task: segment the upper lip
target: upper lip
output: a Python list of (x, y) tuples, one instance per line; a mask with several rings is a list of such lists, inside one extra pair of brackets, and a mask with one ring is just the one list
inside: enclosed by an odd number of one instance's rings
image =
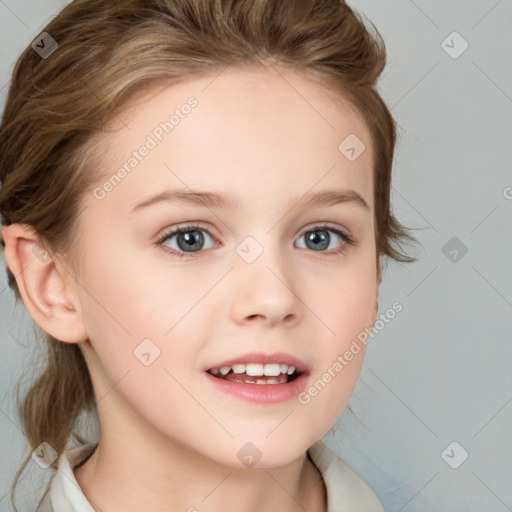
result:
[(294, 366), (298, 373), (302, 373), (308, 370), (307, 366), (304, 362), (289, 354), (281, 352), (266, 353), (260, 352), (251, 352), (240, 356), (226, 360), (208, 367), (206, 371), (211, 370), (216, 368), (219, 369), (223, 367), (229, 367), (235, 364), (245, 364), (254, 363), (267, 364), (276, 363), (285, 364), (289, 366)]

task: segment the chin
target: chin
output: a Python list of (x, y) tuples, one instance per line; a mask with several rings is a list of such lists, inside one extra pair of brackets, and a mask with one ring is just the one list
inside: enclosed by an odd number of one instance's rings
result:
[[(298, 439), (292, 435), (288, 435), (284, 437), (278, 436), (274, 439), (267, 439), (263, 436), (256, 438), (256, 436), (252, 436), (252, 440), (243, 441), (237, 440), (230, 440), (225, 450), (221, 453), (212, 454), (214, 459), (227, 466), (241, 469), (245, 468), (262, 469), (269, 469), (282, 467), (291, 463), (304, 456), (309, 447), (317, 440), (316, 438), (310, 442), (308, 438)], [(251, 439), (250, 435), (247, 439)]]

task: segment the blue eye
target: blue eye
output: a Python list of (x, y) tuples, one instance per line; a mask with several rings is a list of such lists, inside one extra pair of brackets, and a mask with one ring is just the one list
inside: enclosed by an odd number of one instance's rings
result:
[(339, 246), (339, 240), (344, 241), (340, 248), (331, 248), (331, 252), (338, 253), (344, 251), (347, 245), (353, 245), (353, 238), (337, 229), (331, 228), (327, 226), (316, 226), (309, 229), (300, 236), (305, 237), (306, 243), (306, 247), (314, 251), (326, 251), (331, 243), (333, 238), (329, 233), (334, 233), (334, 238), (338, 240), (338, 244), (334, 244)]
[[(213, 238), (206, 228), (199, 225), (187, 225), (181, 226), (163, 234), (156, 242), (164, 251), (180, 258), (189, 257), (194, 257), (196, 253), (206, 249), (220, 245)], [(337, 229), (324, 225), (317, 225), (310, 228), (302, 233), (300, 238), (305, 237), (306, 243), (301, 248), (309, 249), (315, 252), (322, 252), (329, 256), (335, 255), (345, 252), (350, 246), (355, 245), (355, 240), (349, 235)], [(212, 242), (210, 247), (204, 247), (205, 241), (205, 234)], [(335, 248), (328, 249), (334, 239), (335, 243)], [(334, 237), (329, 234), (334, 232)]]
[[(165, 250), (183, 257), (187, 256), (187, 253), (193, 253), (205, 248), (203, 246), (206, 237), (202, 234), (207, 232), (207, 236), (213, 241), (213, 246), (216, 245), (208, 231), (200, 226), (194, 225), (190, 225), (188, 226), (183, 226), (165, 234), (158, 240), (158, 244)], [(175, 243), (172, 242), (176, 236)]]

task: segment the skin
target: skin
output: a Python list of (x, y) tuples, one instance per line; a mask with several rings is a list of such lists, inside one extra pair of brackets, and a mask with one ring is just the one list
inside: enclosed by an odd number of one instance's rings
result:
[[(29, 226), (14, 225), (4, 228), (7, 263), (16, 276), (24, 302), (37, 324), (63, 342), (78, 343), (87, 363), (97, 399), (101, 431), (100, 444), (90, 459), (74, 471), (80, 485), (96, 511), (230, 511), (293, 510), (326, 511), (326, 494), (319, 472), (305, 456), (307, 449), (331, 427), (347, 403), (360, 372), (364, 349), (305, 406), (295, 398), (279, 404), (254, 404), (219, 392), (208, 381), (203, 371), (224, 360), (250, 352), (287, 352), (307, 363), (310, 373), (308, 386), (318, 379), (350, 346), (359, 333), (375, 324), (380, 273), (375, 245), (371, 138), (361, 119), (339, 96), (335, 97), (304, 75), (260, 69), (215, 73), (151, 92), (112, 121), (109, 133), (98, 137), (97, 163), (104, 171), (99, 187), (144, 143), (149, 133), (192, 95), (199, 104), (101, 201), (90, 192), (83, 197), (84, 208), (78, 220), (74, 255), (79, 263), (71, 267), (71, 255), (52, 254), (53, 260), (41, 261), (33, 250), (37, 241)], [(129, 213), (142, 200), (162, 190), (188, 187), (234, 196), (241, 204), (223, 209), (164, 202)], [(154, 243), (158, 236), (187, 222), (201, 222), (205, 247), (181, 260)], [(370, 208), (366, 211), (354, 202), (308, 208), (294, 204), (308, 193), (335, 188), (351, 189), (361, 195)], [(331, 230), (329, 249), (315, 250), (306, 246), (305, 230), (318, 221), (350, 234), (357, 241), (350, 247)], [(337, 148), (350, 133), (365, 142), (366, 150), (352, 163)], [(257, 240), (264, 252), (252, 263), (245, 262), (235, 250), (248, 235)], [(161, 355), (146, 367), (132, 353), (147, 337), (159, 348)], [(247, 469), (236, 454), (249, 441), (263, 454), (256, 466)], [(179, 252), (176, 235), (166, 245)], [(344, 253), (331, 254), (344, 244)]]

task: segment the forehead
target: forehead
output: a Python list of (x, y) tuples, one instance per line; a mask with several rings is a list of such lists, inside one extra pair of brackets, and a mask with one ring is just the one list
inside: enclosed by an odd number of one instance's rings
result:
[[(134, 98), (107, 126), (107, 133), (101, 133), (96, 139), (96, 161), (103, 174), (100, 183), (112, 176), (122, 165), (129, 173), (119, 185), (125, 197), (155, 190), (155, 184), (238, 190), (246, 192), (257, 191), (264, 180), (270, 195), (272, 190), (304, 192), (318, 183), (357, 189), (372, 207), (372, 146), (369, 133), (359, 114), (342, 96), (322, 86), (318, 81), (295, 72), (275, 69), (228, 70), (199, 76), (180, 83), (148, 89)], [(142, 159), (133, 155), (144, 145), (153, 147)]]

